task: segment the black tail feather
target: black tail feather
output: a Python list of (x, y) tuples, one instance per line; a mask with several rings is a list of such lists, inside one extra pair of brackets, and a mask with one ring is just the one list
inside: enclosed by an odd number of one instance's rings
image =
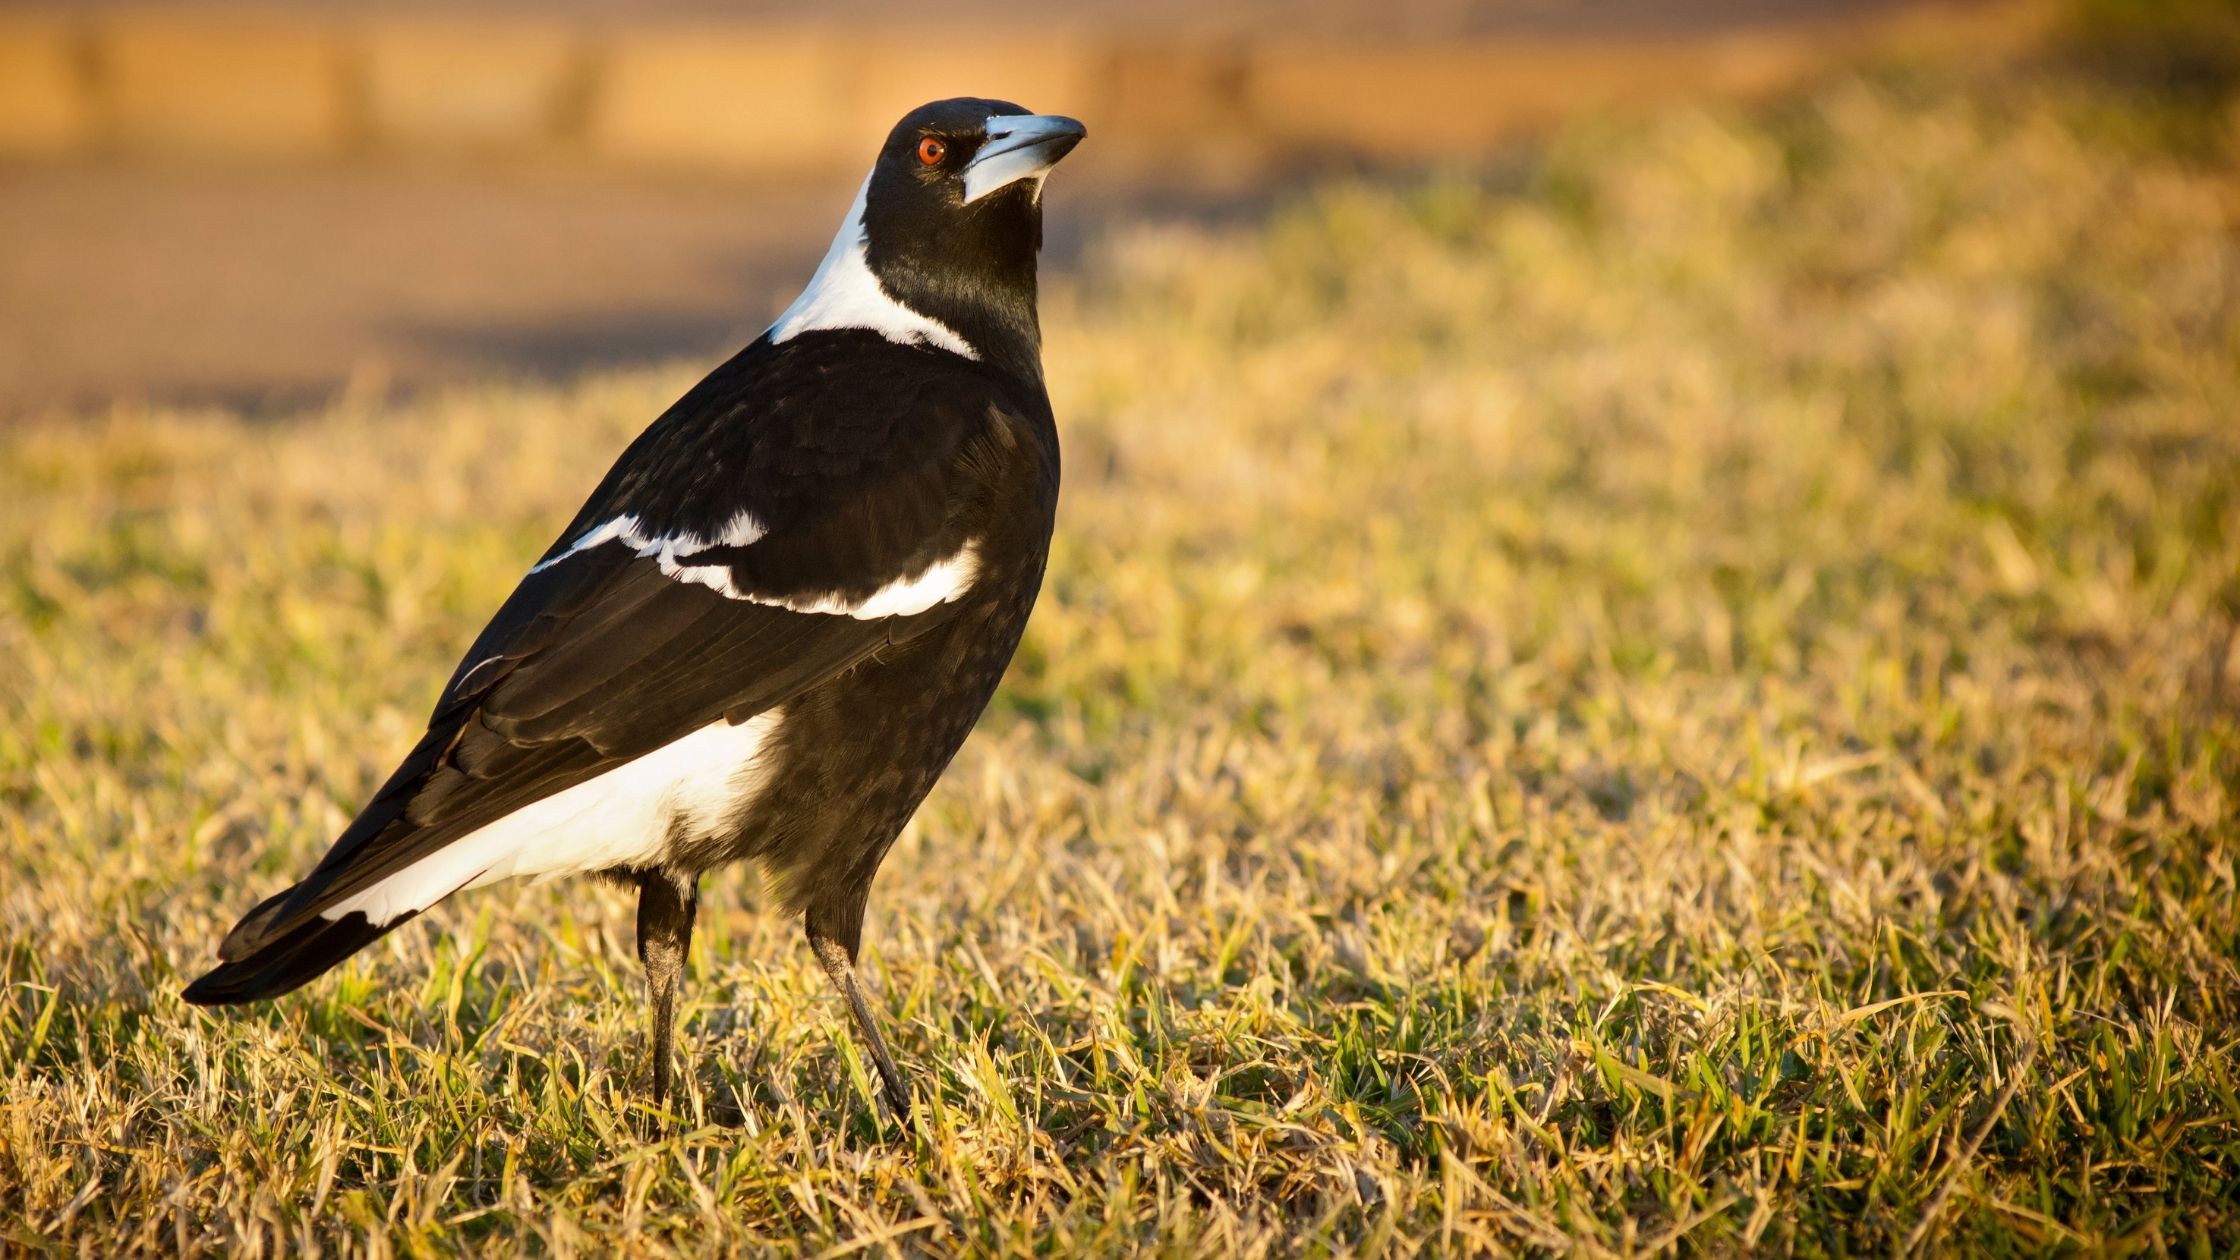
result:
[(260, 902), (242, 917), (219, 944), (218, 955), (222, 961), (238, 961), (249, 957), (268, 941), (270, 929), (280, 910), (301, 885), (288, 887)]
[(301, 987), (418, 914), (410, 911), (382, 925), (374, 925), (360, 912), (353, 911), (334, 920), (313, 916), (242, 957), (226, 961), (189, 985), (182, 994), (185, 1001), (198, 1006), (233, 1005), (279, 996)]

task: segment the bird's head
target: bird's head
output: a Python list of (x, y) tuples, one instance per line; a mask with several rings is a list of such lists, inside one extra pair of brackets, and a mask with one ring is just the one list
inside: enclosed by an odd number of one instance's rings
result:
[[(878, 319), (917, 317), (935, 327), (917, 339), (951, 349), (947, 332), (978, 357), (1008, 363), (1023, 356), (1039, 378), (1035, 263), (1041, 240), (1041, 192), (1046, 175), (1085, 135), (1085, 127), (1069, 117), (1035, 114), (1007, 101), (958, 97), (924, 105), (903, 117), (890, 132), (833, 247), (808, 289), (772, 330), (775, 341), (818, 327), (877, 327)], [(879, 296), (902, 308), (899, 316), (876, 311)], [(847, 291), (867, 281), (876, 284), (877, 295)], [(865, 274), (850, 281), (850, 271), (859, 260)]]

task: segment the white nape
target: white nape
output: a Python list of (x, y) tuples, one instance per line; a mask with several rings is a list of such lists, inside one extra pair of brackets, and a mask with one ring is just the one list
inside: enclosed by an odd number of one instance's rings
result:
[(527, 805), (451, 843), (367, 889), (319, 911), (329, 921), (359, 911), (375, 926), (387, 925), (403, 914), (424, 910), (457, 891), (520, 877), (545, 879), (624, 866), (642, 866), (661, 861), (673, 838), (697, 838), (715, 834), (749, 806), (767, 783), (768, 769), (760, 755), (781, 721), (781, 710), (770, 710), (736, 726), (721, 720), (591, 779)]
[(978, 352), (953, 329), (906, 306), (887, 293), (869, 266), (864, 218), (870, 180), (868, 176), (856, 196), (847, 217), (805, 289), (765, 333), (773, 344), (781, 344), (802, 333), (815, 330), (866, 329), (902, 345), (930, 345), (976, 360)]
[(689, 558), (717, 546), (747, 546), (762, 537), (765, 530), (743, 510), (711, 541), (694, 534), (648, 536), (633, 514), (616, 517), (583, 534), (565, 550), (531, 568), (530, 574), (541, 572), (585, 551), (610, 542), (621, 542), (640, 557), (654, 560), (664, 574), (681, 581), (703, 585), (730, 599), (800, 612), (845, 616), (865, 620), (915, 615), (957, 598), (969, 590), (980, 570), (977, 542), (969, 540), (957, 551), (914, 574), (905, 574), (856, 601), (832, 592), (812, 597), (764, 595), (738, 589), (726, 565), (694, 565)]

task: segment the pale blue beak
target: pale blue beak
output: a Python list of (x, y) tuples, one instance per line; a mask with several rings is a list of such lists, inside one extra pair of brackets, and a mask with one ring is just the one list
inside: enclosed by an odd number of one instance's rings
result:
[(964, 169), (964, 202), (970, 203), (1022, 180), (1034, 180), (1038, 186), (1049, 170), (1086, 136), (1085, 126), (1075, 119), (1054, 115), (1001, 115), (988, 118), (986, 125), (987, 140)]

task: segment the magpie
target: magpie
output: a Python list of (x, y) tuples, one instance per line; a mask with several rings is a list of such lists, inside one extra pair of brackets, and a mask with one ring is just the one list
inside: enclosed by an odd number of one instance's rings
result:
[(637, 944), (652, 1003), (651, 1099), (658, 1108), (669, 1096), (677, 987), (706, 871), (752, 858), (848, 1006), (874, 1056), (890, 1111), (906, 1122), (910, 1097), (854, 973), (868, 891), (884, 855), (969, 733), (1018, 645), (1045, 570), (1059, 486), (1059, 444), (1041, 366), (1036, 279), (1044, 179), (1086, 135), (1081, 123), (998, 100), (958, 98), (922, 105), (894, 126), (809, 285), (760, 337), (685, 393), (630, 445), (476, 639), (441, 692), (424, 735), (307, 877), (254, 906), (218, 945), (219, 964), (183, 991), (193, 1005), (241, 1004), (293, 991), (456, 892), (514, 878), (602, 875), (638, 889)]

